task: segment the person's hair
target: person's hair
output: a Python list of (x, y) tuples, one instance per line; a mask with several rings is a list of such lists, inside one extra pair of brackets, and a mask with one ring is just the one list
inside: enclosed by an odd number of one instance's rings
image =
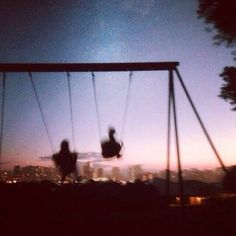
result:
[(69, 144), (68, 140), (64, 139), (66, 140), (62, 140), (61, 145), (61, 150), (62, 152), (69, 151)]
[(113, 136), (115, 132), (115, 129), (113, 127), (109, 127), (109, 132), (108, 130), (109, 134), (109, 137)]

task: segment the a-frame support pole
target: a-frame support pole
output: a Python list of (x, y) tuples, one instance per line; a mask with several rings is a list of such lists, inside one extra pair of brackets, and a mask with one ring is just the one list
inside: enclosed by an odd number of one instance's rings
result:
[(169, 74), (168, 91), (168, 110), (167, 127), (167, 152), (166, 175), (166, 192), (167, 204), (169, 204), (170, 198), (170, 153), (171, 135), (171, 107), (172, 103), (171, 94), (171, 88), (170, 73), (171, 73), (169, 70)]
[(4, 117), (5, 101), (5, 89), (6, 73), (4, 72), (3, 71), (2, 87), (2, 96), (1, 111), (1, 120), (0, 135), (0, 170), (1, 170), (2, 154), (2, 147), (3, 135), (4, 121)]
[(172, 98), (173, 111), (174, 125), (175, 133), (176, 151), (177, 156), (178, 172), (179, 191), (180, 197), (180, 201), (182, 208), (184, 205), (184, 190), (182, 172), (181, 159), (180, 155), (179, 138), (177, 120), (177, 114), (175, 96), (174, 83), (173, 74), (173, 70), (172, 70), (170, 71), (169, 72), (170, 88), (171, 100)]
[(168, 121), (167, 142), (167, 159), (166, 180), (166, 194), (168, 203), (169, 203), (170, 191), (170, 154), (171, 134), (171, 108), (173, 112), (174, 129), (175, 133), (176, 151), (177, 156), (178, 172), (179, 191), (181, 207), (184, 207), (184, 189), (182, 173), (181, 159), (180, 155), (179, 138), (178, 130), (177, 117), (176, 103), (175, 98), (174, 81), (173, 74), (173, 70), (169, 70), (169, 82), (168, 111)]
[(204, 133), (207, 139), (215, 154), (223, 170), (227, 173), (227, 169), (224, 164), (217, 150), (216, 149), (215, 145), (214, 145), (210, 136), (206, 129), (204, 124), (203, 123), (202, 119), (201, 119), (199, 114), (193, 102), (187, 89), (185, 85), (177, 68), (176, 66), (175, 71), (176, 73), (183, 89), (186, 95), (193, 110), (197, 118)]

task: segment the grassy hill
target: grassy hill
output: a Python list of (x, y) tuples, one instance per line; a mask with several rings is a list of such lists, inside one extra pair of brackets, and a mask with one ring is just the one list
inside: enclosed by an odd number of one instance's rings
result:
[(12, 233), (21, 235), (22, 232), (25, 235), (39, 233), (40, 235), (49, 234), (58, 234), (62, 235), (71, 234), (102, 235), (106, 234), (113, 235), (179, 235), (233, 235), (236, 216), (236, 201), (234, 199), (229, 202), (218, 203), (201, 206), (191, 206), (185, 208), (184, 211), (179, 207), (168, 207), (166, 203), (166, 199), (162, 197), (156, 187), (142, 183), (134, 183), (123, 186), (115, 183), (92, 183), (83, 184), (58, 186), (49, 182), (41, 183), (0, 184), (1, 193), (0, 218), (1, 228), (1, 232), (6, 232), (8, 236)]

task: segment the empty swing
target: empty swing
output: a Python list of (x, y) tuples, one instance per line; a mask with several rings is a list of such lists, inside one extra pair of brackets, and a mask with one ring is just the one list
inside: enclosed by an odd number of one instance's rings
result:
[(99, 113), (97, 98), (96, 87), (95, 75), (92, 71), (92, 78), (93, 88), (95, 103), (97, 119), (99, 135), (100, 139), (101, 147), (101, 153), (103, 158), (107, 159), (115, 157), (119, 158), (123, 157), (122, 156), (121, 152), (124, 145), (122, 139), (124, 131), (127, 114), (128, 110), (128, 106), (130, 98), (130, 91), (132, 79), (132, 72), (129, 73), (129, 79), (126, 97), (124, 110), (123, 114), (123, 118), (121, 126), (120, 139), (120, 141), (117, 141), (115, 137), (115, 132), (116, 132), (114, 127), (109, 127), (108, 130), (108, 139), (103, 140), (101, 136), (101, 127)]

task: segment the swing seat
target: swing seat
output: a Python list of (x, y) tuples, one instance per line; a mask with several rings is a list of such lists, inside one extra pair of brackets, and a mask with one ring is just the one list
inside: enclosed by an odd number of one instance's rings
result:
[(113, 142), (109, 140), (105, 141), (104, 140), (101, 144), (102, 154), (103, 158), (111, 158), (116, 156), (118, 158), (122, 157), (121, 156), (120, 152), (121, 150), (121, 145), (117, 142)]

